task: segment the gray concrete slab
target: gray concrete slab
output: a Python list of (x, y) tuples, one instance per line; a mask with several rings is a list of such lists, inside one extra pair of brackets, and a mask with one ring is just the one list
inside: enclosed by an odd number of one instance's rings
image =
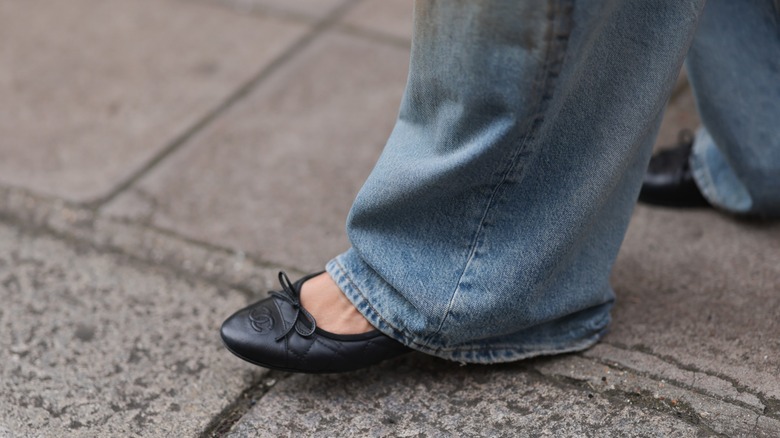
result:
[[(703, 382), (695, 388), (674, 378), (668, 379), (658, 378), (659, 373), (663, 374), (668, 365), (653, 369), (648, 373), (637, 373), (611, 364), (607, 361), (594, 361), (575, 355), (534, 361), (535, 370), (555, 380), (567, 382), (596, 394), (607, 396), (634, 406), (640, 406), (671, 415), (697, 427), (699, 436), (718, 436), (764, 438), (773, 438), (780, 435), (780, 420), (777, 415), (767, 414), (772, 409), (757, 408), (753, 405), (743, 404), (728, 397), (724, 398), (709, 391), (715, 387), (709, 382)], [(685, 374), (688, 370), (676, 369), (666, 375)], [(594, 349), (615, 349), (604, 344)]]
[(229, 437), (330, 436), (511, 436), (584, 437), (607, 436), (696, 436), (705, 431), (682, 418), (658, 411), (648, 406), (628, 403), (614, 394), (601, 393), (553, 379), (545, 379), (538, 373), (518, 365), (465, 367), (415, 354), (369, 370), (343, 375), (313, 376), (295, 376), (278, 383), (232, 430)]
[(343, 226), (351, 203), (382, 149), (394, 123), (408, 68), (408, 50), (335, 32), (322, 36), (268, 78), (248, 97), (223, 115), (189, 143), (106, 208), (106, 213), (147, 223), (198, 240), (245, 251), (262, 259), (305, 270), (321, 269), (330, 258), (348, 247)]
[(413, 0), (398, 0), (394, 1), (380, 0), (365, 0), (357, 5), (343, 18), (342, 23), (355, 28), (383, 34), (405, 41), (411, 41), (413, 24)]
[(216, 107), (284, 50), (309, 27), (304, 25), (262, 17), (243, 15), (202, 3), (164, 0), (75, 0), (67, 2), (0, 2), (0, 51), (0, 96), (0, 183), (15, 185), (74, 201), (87, 202), (105, 195), (208, 112)]
[[(42, 231), (69, 239), (78, 241), (104, 252), (120, 253), (164, 267), (181, 275), (202, 279), (222, 287), (241, 290), (253, 297), (259, 297), (269, 290), (278, 287), (278, 273), (280, 267), (259, 262), (239, 249), (232, 251), (182, 239), (174, 234), (154, 229), (144, 225), (105, 217), (86, 207), (66, 203), (58, 200), (31, 194), (21, 189), (0, 187), (0, 218), (21, 228), (38, 232)], [(304, 272), (285, 268), (292, 278), (302, 276)]]
[(218, 338), (218, 327), (224, 317), (246, 302), (244, 295), (196, 281), (173, 277), (170, 273), (117, 256), (98, 253), (81, 244), (67, 243), (47, 236), (26, 234), (0, 224), (0, 379), (0, 435), (19, 437), (26, 436), (194, 436), (201, 432), (220, 412), (263, 375), (262, 369), (243, 364), (226, 353)]
[(748, 404), (760, 403), (776, 414), (780, 413), (780, 360), (780, 347), (780, 223), (763, 223), (737, 220), (711, 210), (685, 211), (638, 206), (613, 272), (613, 284), (618, 296), (612, 331), (604, 341), (637, 354), (604, 355), (595, 350), (597, 356), (643, 372), (661, 369), (661, 363), (688, 371), (688, 376), (678, 378), (690, 385), (722, 386), (729, 396)]

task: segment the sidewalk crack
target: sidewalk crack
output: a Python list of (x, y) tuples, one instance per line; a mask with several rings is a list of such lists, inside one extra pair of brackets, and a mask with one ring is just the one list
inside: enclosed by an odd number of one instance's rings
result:
[[(640, 345), (631, 347), (620, 343), (612, 342), (605, 342), (605, 344), (618, 349), (643, 353), (674, 366), (681, 370), (693, 372), (693, 381), (689, 384), (673, 379), (638, 370), (624, 364), (609, 360), (605, 360), (594, 356), (587, 357), (599, 363), (634, 373), (658, 381), (672, 382), (677, 386), (717, 400), (747, 409), (758, 414), (764, 415), (770, 418), (780, 420), (780, 401), (753, 390), (740, 383), (734, 378), (721, 373), (712, 372), (703, 370), (693, 365), (684, 363), (673, 357), (657, 353), (645, 346)], [(761, 413), (756, 407), (742, 401), (726, 396), (714, 394), (702, 388), (694, 387), (695, 383), (698, 379), (698, 374), (719, 379), (729, 383), (737, 392), (753, 396), (765, 407)]]
[(220, 438), (226, 436), (235, 425), (267, 394), (280, 382), (290, 377), (292, 374), (273, 370), (269, 370), (258, 378), (232, 402), (213, 418), (200, 435), (200, 438)]
[(359, 0), (347, 0), (337, 7), (324, 18), (316, 22), (311, 29), (296, 40), (285, 50), (265, 66), (251, 78), (240, 86), (192, 125), (184, 130), (143, 165), (116, 186), (107, 194), (90, 202), (85, 203), (84, 206), (91, 209), (100, 209), (131, 187), (148, 174), (163, 161), (186, 144), (229, 109), (256, 89), (258, 85), (273, 74), (310, 44), (320, 35), (330, 28), (335, 26), (338, 22)]

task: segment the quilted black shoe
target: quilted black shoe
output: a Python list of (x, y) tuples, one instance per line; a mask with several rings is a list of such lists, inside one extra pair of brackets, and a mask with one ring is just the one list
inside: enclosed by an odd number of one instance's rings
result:
[(308, 373), (331, 373), (357, 370), (406, 353), (411, 350), (377, 330), (355, 335), (341, 335), (328, 332), (318, 328), (312, 315), (301, 306), (299, 296), (302, 284), (319, 273), (304, 277), (292, 284), (285, 273), (279, 272), (279, 279), (283, 290), (271, 292), (271, 296), (236, 312), (224, 322), (221, 328), (221, 337), (228, 350), (243, 360), (263, 367), (285, 371)]
[(677, 146), (654, 155), (651, 159), (643, 183), (639, 197), (639, 201), (649, 204), (672, 207), (704, 207), (710, 205), (704, 197), (697, 186), (693, 176), (689, 161), (693, 145), (693, 134), (689, 131), (681, 131), (679, 138), (679, 142)]

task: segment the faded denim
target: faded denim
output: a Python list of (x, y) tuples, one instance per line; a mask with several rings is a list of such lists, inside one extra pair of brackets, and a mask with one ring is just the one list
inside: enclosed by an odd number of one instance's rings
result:
[(705, 2), (684, 0), (647, 1), (601, 0), (580, 1), (430, 0), (416, 2), (410, 74), (397, 123), (379, 160), (353, 205), (346, 228), (353, 247), (329, 262), (326, 269), (361, 313), (382, 332), (419, 351), (460, 362), (491, 363), (584, 349), (598, 341), (606, 332), (615, 296), (607, 279), (623, 238), (649, 158), (664, 106), (694, 36)]
[(780, 1), (757, 0), (731, 1), (722, 0), (708, 2), (700, 21), (695, 39), (688, 56), (687, 67), (704, 127), (697, 132), (691, 164), (696, 182), (710, 203), (730, 213), (769, 217), (780, 217)]

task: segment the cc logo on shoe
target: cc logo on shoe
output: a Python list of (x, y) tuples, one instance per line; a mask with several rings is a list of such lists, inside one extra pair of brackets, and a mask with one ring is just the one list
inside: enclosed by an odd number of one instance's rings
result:
[(258, 332), (263, 333), (269, 331), (273, 328), (274, 322), (273, 318), (271, 314), (270, 310), (264, 307), (259, 307), (252, 310), (249, 315), (249, 318), (251, 322), (251, 326)]

